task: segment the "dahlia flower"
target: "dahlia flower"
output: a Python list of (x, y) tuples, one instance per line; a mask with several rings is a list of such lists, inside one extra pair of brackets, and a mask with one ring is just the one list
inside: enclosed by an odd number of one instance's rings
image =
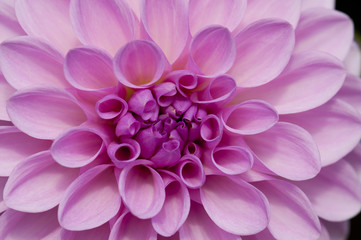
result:
[(333, 0), (138, 0), (0, 0), (0, 7), (0, 120), (0, 189), (0, 239), (174, 239), (313, 240), (344, 239), (348, 232), (348, 220), (357, 214), (361, 207), (361, 116), (360, 48), (353, 42), (353, 24), (348, 16), (335, 10)]

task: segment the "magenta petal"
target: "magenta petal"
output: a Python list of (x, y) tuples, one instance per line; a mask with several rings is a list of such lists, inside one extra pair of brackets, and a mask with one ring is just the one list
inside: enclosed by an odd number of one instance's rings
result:
[(220, 120), (216, 115), (210, 114), (203, 119), (199, 129), (200, 133), (200, 137), (205, 141), (208, 146), (216, 146), (220, 141), (222, 137), (223, 130), (223, 126)]
[(134, 216), (130, 212), (126, 212), (117, 220), (112, 229), (108, 240), (130, 239), (129, 240), (133, 239), (155, 240), (157, 239), (157, 234), (153, 228), (150, 219), (140, 219)]
[(8, 100), (7, 107), (8, 113), (14, 125), (24, 132), (33, 137), (44, 139), (53, 139), (59, 135), (63, 131), (71, 127), (78, 126), (86, 120), (86, 116), (74, 97), (67, 92), (62, 90), (50, 88), (38, 88), (29, 90), (19, 91)]
[(160, 167), (160, 168), (168, 166), (169, 167), (173, 166), (177, 163), (181, 156), (181, 148), (180, 146), (181, 144), (179, 140), (172, 139), (163, 143), (162, 142), (162, 147), (154, 155), (150, 160), (156, 165), (154, 166)]
[(113, 72), (112, 63), (112, 58), (105, 52), (99, 49), (91, 47), (86, 47), (82, 46), (71, 50), (67, 54), (65, 59), (64, 68), (64, 73), (66, 78), (71, 85), (76, 88), (82, 90), (89, 91), (93, 91), (98, 90), (104, 88), (115, 86), (117, 84), (117, 80)]
[(141, 148), (138, 142), (130, 138), (126, 139), (122, 137), (121, 142), (120, 144), (113, 142), (109, 145), (107, 150), (110, 158), (116, 167), (121, 168), (125, 167), (126, 166), (130, 163), (134, 161), (138, 158), (140, 154)]
[(265, 194), (269, 202), (270, 212), (270, 220), (268, 228), (272, 234), (276, 239), (285, 240), (291, 239), (296, 240), (312, 239), (317, 240), (320, 234), (321, 226), (317, 215), (313, 210), (312, 206), (306, 195), (299, 188), (292, 184), (281, 180), (273, 180), (271, 181), (266, 181), (255, 183), (253, 184)]
[(215, 240), (219, 239), (226, 240), (238, 240), (241, 238), (238, 236), (225, 231), (217, 226), (209, 217), (203, 208), (202, 205), (192, 201), (191, 208), (189, 215), (186, 221), (180, 229), (179, 232), (180, 239), (204, 239)]
[(91, 240), (108, 239), (110, 232), (110, 227), (108, 223), (105, 223), (99, 227), (87, 230), (79, 231), (69, 231), (65, 229), (63, 229), (60, 233), (60, 239), (72, 240), (76, 240), (81, 239)]
[(63, 52), (65, 52), (79, 44), (72, 27), (69, 14), (69, 10), (70, 0), (57, 0), (53, 1), (41, 0), (34, 2), (30, 0), (18, 0), (15, 5), (16, 15), (22, 28), (31, 36), (32, 36), (44, 39), (51, 43), (56, 47)]
[(54, 208), (46, 212), (38, 213), (27, 213), (15, 211), (10, 209), (3, 213), (0, 218), (0, 239), (10, 239), (14, 240), (31, 239), (42, 239), (46, 240), (55, 239), (59, 239), (59, 236), (61, 229), (57, 220), (57, 208)]
[(1, 56), (0, 58), (1, 68), (4, 75), (7, 80), (14, 88), (19, 89), (40, 86), (50, 86), (63, 88), (69, 86), (64, 77), (63, 70), (63, 66), (64, 58), (59, 52), (46, 43), (35, 38), (27, 37), (18, 37), (11, 40), (3, 42), (0, 47)]
[(154, 94), (159, 106), (164, 107), (168, 106), (173, 102), (175, 94), (177, 93), (176, 87), (174, 83), (169, 82), (165, 82), (154, 86), (152, 90), (153, 94)]
[(207, 177), (207, 181), (202, 187), (200, 191), (201, 200), (204, 207), (209, 216), (219, 227), (228, 232), (239, 235), (247, 235), (254, 234), (264, 229), (268, 225), (269, 217), (267, 200), (261, 192), (243, 180), (238, 179), (231, 180), (230, 177), (211, 175)]
[(151, 38), (163, 51), (170, 63), (174, 63), (178, 58), (186, 45), (188, 37), (188, 2), (186, 1), (169, 0), (165, 1), (149, 0), (143, 0), (141, 8), (141, 19), (145, 29)]
[(223, 27), (219, 26), (213, 26), (203, 30), (194, 37), (191, 44), (190, 51), (190, 59), (188, 63), (188, 68), (195, 71), (208, 76), (215, 76), (226, 73), (232, 66), (234, 62), (235, 56), (235, 46), (233, 38), (229, 30)]
[(132, 95), (128, 101), (128, 105), (129, 111), (133, 112), (142, 117), (142, 119), (146, 121), (149, 120), (153, 121), (157, 120), (159, 113), (159, 107), (150, 90), (149, 89), (145, 89), (136, 92), (132, 94)]
[(120, 82), (126, 86), (133, 88), (146, 88), (153, 85), (154, 83), (158, 81), (168, 66), (167, 60), (160, 49), (153, 43), (149, 41), (143, 40), (137, 40), (128, 43), (122, 48), (118, 51), (114, 59), (114, 71), (116, 76)]
[(185, 155), (180, 159), (180, 163), (177, 167), (177, 171), (182, 181), (188, 188), (195, 189), (201, 187), (205, 182), (206, 178), (202, 163), (199, 158), (194, 155)]
[(119, 116), (120, 117), (124, 116), (127, 113), (128, 109), (128, 105), (126, 101), (122, 98), (116, 95), (107, 95), (96, 103), (96, 109), (97, 113), (101, 118), (106, 119), (111, 119), (115, 118)]
[(252, 87), (261, 85), (266, 83), (278, 76), (288, 63), (293, 49), (295, 40), (293, 28), (288, 22), (274, 19), (267, 19), (258, 21), (250, 25), (235, 37), (237, 55), (234, 63), (232, 67), (228, 72), (236, 81), (238, 86), (243, 87)]
[(130, 137), (135, 135), (139, 130), (141, 126), (140, 122), (135, 119), (131, 113), (127, 112), (125, 115), (118, 120), (115, 132), (118, 137), (122, 136), (125, 137)]
[(135, 23), (133, 14), (127, 3), (122, 0), (89, 1), (86, 0), (72, 0), (70, 6), (70, 14), (72, 22), (76, 35), (84, 45), (93, 45), (98, 46), (106, 50), (111, 54), (115, 54), (118, 49), (130, 40), (134, 39), (135, 31)]
[(118, 190), (117, 181), (114, 174), (114, 168), (109, 165), (98, 165), (79, 176), (67, 189), (63, 198), (59, 205), (58, 218), (61, 226), (68, 230), (77, 231), (91, 229), (100, 226), (115, 216), (121, 205), (121, 201)]
[(144, 160), (138, 160), (133, 164), (129, 164), (121, 173), (119, 179), (119, 189), (121, 196), (131, 213), (139, 218), (143, 219), (150, 218), (158, 214), (162, 207), (165, 199), (165, 194), (164, 185), (163, 181), (161, 177), (154, 169), (147, 166), (152, 163)]
[(137, 134), (135, 138), (142, 147), (141, 150), (141, 157), (147, 159), (151, 158), (155, 152), (157, 147), (160, 146), (162, 142), (166, 141), (166, 139), (167, 135), (159, 132), (154, 126), (150, 126), (150, 127), (143, 129)]
[(326, 167), (322, 168), (321, 172), (314, 178), (307, 181), (298, 182), (296, 183), (306, 194), (309, 198), (317, 214), (322, 218), (331, 221), (345, 221), (355, 216), (361, 209), (361, 186), (356, 173), (349, 163), (344, 160), (341, 160), (336, 163)]
[(4, 191), (4, 200), (7, 206), (20, 211), (29, 212), (42, 212), (50, 209), (58, 205), (65, 191), (72, 181), (77, 177), (79, 172), (78, 169), (70, 169), (62, 167), (53, 160), (49, 151), (44, 151), (30, 157), (16, 166), (12, 172), (6, 184)]
[(51, 141), (36, 139), (29, 136), (20, 131), (16, 127), (10, 126), (6, 127), (0, 127), (0, 154), (1, 158), (0, 163), (0, 176), (9, 176), (14, 167), (20, 162), (31, 155), (41, 151), (48, 150), (51, 145)]
[(265, 131), (271, 127), (278, 122), (278, 115), (275, 109), (269, 104), (263, 101), (257, 100), (250, 100), (241, 103), (237, 105), (233, 105), (223, 109), (222, 115), (222, 122), (225, 129), (229, 132), (234, 134), (249, 135), (256, 134)]
[(8, 84), (7, 79), (6, 81), (4, 77), (1, 73), (0, 76), (0, 120), (9, 121), (10, 121), (10, 119), (7, 113), (6, 108), (6, 103), (7, 101), (16, 90)]

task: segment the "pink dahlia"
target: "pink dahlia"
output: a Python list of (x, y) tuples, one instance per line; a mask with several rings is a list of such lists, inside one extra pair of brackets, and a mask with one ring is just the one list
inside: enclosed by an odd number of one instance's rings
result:
[(353, 23), (347, 16), (335, 10), (333, 0), (138, 0), (1, 0), (0, 5), (0, 62), (1, 66), (0, 85), (0, 182), (1, 194), (0, 239), (165, 239), (322, 240), (344, 238), (347, 234), (347, 221), (358, 213), (361, 207), (361, 186), (359, 178), (361, 170), (361, 102), (360, 51), (353, 41)]

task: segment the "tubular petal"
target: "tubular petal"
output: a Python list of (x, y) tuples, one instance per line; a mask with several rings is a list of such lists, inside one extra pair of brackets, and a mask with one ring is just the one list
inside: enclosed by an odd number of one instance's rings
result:
[(159, 84), (154, 86), (154, 87), (152, 90), (153, 94), (154, 94), (159, 106), (164, 107), (168, 106), (172, 103), (177, 92), (175, 84), (170, 82), (166, 82)]
[(149, 89), (146, 89), (135, 92), (128, 101), (129, 112), (130, 111), (131, 111), (142, 117), (143, 120), (149, 120), (153, 121), (157, 120), (159, 113), (159, 107), (150, 90)]
[(204, 172), (202, 164), (199, 158), (194, 155), (184, 155), (180, 160), (180, 162), (177, 166), (177, 172), (180, 177), (182, 181), (188, 188), (195, 189), (200, 187), (205, 183), (206, 179), (205, 172)]
[(220, 141), (222, 137), (223, 129), (223, 127), (220, 120), (216, 115), (210, 114), (203, 119), (199, 128), (200, 133), (200, 137), (204, 140), (206, 145), (210, 147), (215, 147)]
[(101, 118), (106, 119), (112, 119), (118, 117), (122, 117), (127, 113), (128, 109), (128, 105), (126, 101), (117, 95), (107, 95), (96, 103), (96, 109), (97, 113)]
[(120, 144), (113, 142), (108, 146), (108, 154), (110, 158), (113, 162), (116, 167), (121, 168), (125, 167), (126, 166), (130, 163), (134, 161), (138, 158), (140, 154), (141, 148), (138, 142), (132, 139), (128, 138), (129, 139), (122, 138), (121, 142)]
[(127, 112), (125, 115), (118, 120), (116, 128), (115, 133), (119, 138), (121, 136), (126, 137), (131, 137), (138, 133), (141, 124), (135, 119), (131, 113)]
[(181, 156), (181, 152), (180, 141), (178, 140), (173, 139), (162, 143), (162, 147), (154, 155), (150, 160), (154, 162), (155, 166), (162, 168), (163, 167), (169, 167), (173, 166), (177, 163)]

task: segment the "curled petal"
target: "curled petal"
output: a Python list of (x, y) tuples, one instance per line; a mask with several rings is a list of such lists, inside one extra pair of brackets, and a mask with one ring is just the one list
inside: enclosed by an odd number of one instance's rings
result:
[(72, 0), (70, 6), (70, 14), (74, 29), (77, 36), (84, 45), (92, 45), (99, 46), (108, 51), (109, 53), (114, 54), (122, 46), (134, 38), (135, 32), (134, 33), (135, 23), (133, 13), (126, 2), (122, 0), (91, 1), (82, 0)]
[(50, 209), (58, 205), (66, 189), (78, 175), (79, 173), (78, 169), (71, 169), (61, 166), (54, 161), (49, 151), (44, 151), (30, 157), (16, 166), (12, 172), (6, 184), (4, 191), (4, 200), (7, 206), (8, 206), (19, 211), (28, 212), (42, 212)]
[(220, 141), (222, 137), (223, 129), (222, 123), (218, 117), (212, 114), (210, 114), (202, 120), (199, 131), (200, 131), (200, 137), (205, 141), (208, 146), (216, 146)]
[(59, 135), (63, 131), (71, 127), (78, 126), (86, 120), (86, 115), (75, 98), (66, 91), (50, 88), (38, 88), (29, 90), (19, 91), (8, 100), (7, 107), (9, 116), (15, 126), (32, 137), (44, 139), (53, 139)]
[(153, 94), (154, 94), (159, 106), (164, 107), (168, 106), (173, 102), (175, 94), (177, 93), (176, 87), (174, 83), (169, 82), (165, 82), (154, 86), (152, 90)]
[(61, 202), (60, 203), (58, 211), (58, 219), (61, 226), (67, 230), (76, 231), (91, 229), (100, 226), (114, 217), (120, 208), (121, 204), (121, 199), (119, 195), (117, 183), (114, 173), (114, 168), (109, 165), (98, 165), (79, 176), (67, 189)]
[(236, 36), (235, 40), (237, 55), (234, 63), (232, 67), (228, 72), (237, 81), (237, 86), (244, 87), (255, 87), (269, 82), (280, 74), (287, 64), (291, 56), (295, 40), (293, 28), (288, 22), (274, 19), (267, 19), (258, 21), (250, 25)]
[(183, 151), (184, 151), (183, 153), (184, 155), (191, 154), (192, 154), (199, 158), (202, 156), (202, 152), (201, 147), (197, 144), (193, 142), (188, 142), (190, 143), (187, 143)]
[(194, 155), (186, 155), (181, 158), (180, 162), (177, 166), (177, 171), (183, 183), (188, 187), (192, 189), (195, 189), (201, 187), (205, 182), (206, 178), (202, 163), (201, 162), (199, 158)]
[(177, 71), (173, 71), (166, 76), (166, 79), (175, 83), (178, 91), (182, 96), (187, 97), (188, 97), (187, 93), (190, 91), (194, 90), (198, 85), (198, 76), (190, 71), (184, 70), (175, 70)]
[(128, 105), (126, 101), (122, 98), (116, 95), (107, 95), (96, 103), (96, 109), (97, 113), (101, 118), (106, 119), (112, 119), (118, 117), (122, 117), (127, 113), (128, 109)]
[(250, 100), (241, 103), (241, 104), (231, 106), (224, 109), (222, 113), (221, 118), (224, 128), (229, 132), (234, 134), (249, 135), (256, 134), (265, 131), (271, 127), (278, 122), (278, 115), (275, 109), (269, 104), (263, 101), (257, 100)]
[(206, 211), (215, 224), (227, 232), (239, 235), (248, 235), (257, 233), (264, 229), (268, 225), (269, 217), (267, 200), (261, 192), (251, 185), (244, 181), (239, 179), (233, 179), (223, 176), (209, 175), (206, 182), (200, 190), (200, 195), (202, 203)]
[(146, 121), (149, 120), (153, 121), (157, 120), (159, 113), (159, 107), (150, 90), (149, 89), (146, 89), (135, 92), (128, 101), (129, 112), (130, 111), (131, 111), (142, 117), (142, 119)]
[(137, 134), (135, 138), (142, 147), (141, 150), (141, 155), (139, 155), (143, 158), (148, 159), (153, 156), (156, 150), (157, 146), (161, 146), (162, 142), (166, 141), (167, 134), (163, 132), (159, 132), (154, 126), (150, 126), (149, 128), (143, 129)]
[(135, 135), (139, 130), (141, 126), (140, 122), (135, 119), (132, 114), (128, 112), (122, 117), (118, 120), (115, 132), (118, 137), (122, 136), (125, 137), (130, 137)]
[(148, 166), (151, 162), (144, 160), (138, 160), (133, 164), (129, 164), (121, 173), (119, 179), (119, 190), (123, 200), (126, 205), (133, 215), (139, 218), (144, 219), (151, 218), (158, 214), (162, 207), (164, 203), (165, 197), (165, 193), (164, 184), (162, 179), (160, 175), (152, 168)]
[(150, 160), (155, 163), (155, 166), (160, 167), (166, 167), (166, 166), (170, 167), (176, 164), (180, 158), (181, 157), (181, 153), (180, 142), (181, 141), (173, 139), (166, 142), (162, 143), (162, 146), (160, 150), (154, 154), (154, 155)]
[(303, 180), (312, 178), (317, 175), (321, 168), (320, 155), (317, 146), (312, 137), (306, 130), (294, 124), (283, 122), (279, 122), (270, 129), (262, 133), (255, 135), (245, 136), (245, 140), (249, 146), (266, 167), (280, 176), (293, 180)]
[(7, 101), (16, 90), (8, 84), (7, 79), (6, 81), (4, 77), (1, 73), (0, 75), (0, 122), (1, 120), (6, 121), (10, 121), (10, 119), (7, 113), (6, 108), (6, 103)]
[(134, 161), (138, 158), (140, 154), (141, 148), (138, 142), (132, 139), (123, 139), (123, 137), (120, 144), (114, 142), (109, 145), (107, 149), (109, 157), (113, 162), (116, 167), (121, 168), (125, 167), (125, 166)]
[(191, 44), (190, 51), (190, 59), (188, 63), (188, 68), (195, 71), (207, 76), (215, 76), (226, 73), (232, 66), (234, 62), (235, 58), (235, 46), (233, 38), (229, 30), (223, 27), (219, 26), (213, 26), (203, 30), (194, 37)]
[(149, 41), (141, 40), (137, 40), (128, 43), (118, 51), (114, 59), (114, 71), (116, 76), (120, 82), (126, 86), (133, 88), (146, 88), (153, 85), (158, 81), (168, 67), (168, 63), (165, 57), (160, 49), (153, 43)]
[(108, 223), (105, 223), (99, 227), (87, 230), (79, 231), (69, 231), (65, 229), (62, 229), (60, 233), (60, 239), (74, 240), (81, 239), (93, 240), (106, 239), (109, 237), (110, 231), (110, 227)]

